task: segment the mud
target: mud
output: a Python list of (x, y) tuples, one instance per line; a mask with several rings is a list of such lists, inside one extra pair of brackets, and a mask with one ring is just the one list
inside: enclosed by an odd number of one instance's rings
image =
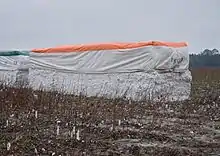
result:
[(220, 155), (220, 95), (217, 88), (215, 89), (194, 88), (194, 96), (189, 100), (181, 102), (174, 102), (170, 103), (164, 102), (152, 103), (148, 101), (140, 102), (126, 101), (122, 99), (117, 99), (113, 100), (102, 98), (93, 97), (87, 98), (83, 96), (62, 95), (55, 92), (50, 93), (41, 91), (35, 92), (29, 89), (16, 89), (1, 86), (0, 95), (0, 155), (51, 155), (55, 156), (62, 155), (124, 155), (158, 155), (168, 156), (181, 155)]

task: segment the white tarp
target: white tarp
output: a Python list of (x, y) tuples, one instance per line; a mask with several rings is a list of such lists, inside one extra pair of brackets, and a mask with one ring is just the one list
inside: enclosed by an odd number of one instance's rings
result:
[(31, 68), (36, 69), (42, 69), (55, 70), (63, 72), (82, 73), (108, 73), (135, 72), (140, 71), (145, 72), (162, 69), (167, 70), (173, 70), (177, 72), (183, 72), (188, 70), (189, 58), (187, 47), (177, 48), (161, 47), (149, 46), (138, 48), (133, 49), (117, 50), (93, 51), (65, 53), (54, 53), (50, 54), (46, 53), (41, 54), (37, 53), (31, 53)]
[[(188, 69), (189, 61), (188, 47), (176, 48), (153, 46), (148, 46), (134, 49), (114, 50), (90, 51), (81, 52), (59, 53), (38, 53), (30, 52), (30, 56), (20, 56), (26, 58), (24, 62), (19, 64), (25, 64), (24, 68), (28, 69), (28, 72), (20, 72), (17, 76), (23, 78), (29, 77), (24, 81), (29, 81), (29, 86), (35, 89), (55, 90), (62, 91), (69, 93), (79, 94), (80, 92), (89, 96), (104, 96), (113, 98), (116, 97), (121, 97), (130, 98), (135, 100), (156, 98), (162, 95), (170, 100), (183, 100), (189, 98), (191, 87), (191, 74)], [(3, 62), (7, 59), (14, 59), (11, 57), (4, 57), (0, 56), (0, 66), (1, 73), (9, 73), (10, 70), (1, 70), (2, 69), (9, 69)], [(18, 68), (17, 71), (25, 71)], [(15, 70), (16, 66), (11, 67)]]

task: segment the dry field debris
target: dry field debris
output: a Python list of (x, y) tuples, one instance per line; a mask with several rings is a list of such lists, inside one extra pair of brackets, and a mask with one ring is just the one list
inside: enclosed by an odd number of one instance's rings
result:
[(0, 155), (39, 155), (37, 156), (46, 155), (57, 156), (70, 155), (125, 155), (158, 155), (168, 156), (181, 155), (220, 155), (220, 71), (211, 71), (199, 71), (193, 71), (193, 75), (192, 94), (190, 100), (179, 102), (164, 102), (152, 103), (148, 101), (138, 102), (128, 101), (121, 99), (108, 99), (102, 98), (67, 95), (63, 95), (56, 92), (52, 92), (34, 91), (30, 89), (18, 89), (6, 87), (2, 85), (0, 88)]

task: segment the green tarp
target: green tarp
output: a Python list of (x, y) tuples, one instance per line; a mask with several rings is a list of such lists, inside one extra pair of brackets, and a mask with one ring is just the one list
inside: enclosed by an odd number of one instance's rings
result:
[(17, 55), (29, 56), (29, 52), (27, 51), (0, 51), (0, 56), (19, 56)]

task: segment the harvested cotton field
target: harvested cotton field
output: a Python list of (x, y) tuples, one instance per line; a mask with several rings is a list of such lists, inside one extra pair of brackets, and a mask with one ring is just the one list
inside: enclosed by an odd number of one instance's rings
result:
[(200, 77), (205, 73), (197, 70), (192, 72), (193, 78), (194, 76), (190, 100), (175, 102), (158, 102), (152, 103), (148, 101), (138, 102), (116, 99), (112, 100), (104, 98), (67, 95), (64, 95), (53, 92), (34, 91), (30, 89), (18, 89), (1, 86), (0, 97), (1, 103), (0, 120), (0, 149), (1, 155), (158, 155), (218, 155), (220, 152), (220, 109), (219, 105), (220, 101), (220, 84), (217, 77), (210, 82), (212, 71), (205, 71), (208, 75)]

